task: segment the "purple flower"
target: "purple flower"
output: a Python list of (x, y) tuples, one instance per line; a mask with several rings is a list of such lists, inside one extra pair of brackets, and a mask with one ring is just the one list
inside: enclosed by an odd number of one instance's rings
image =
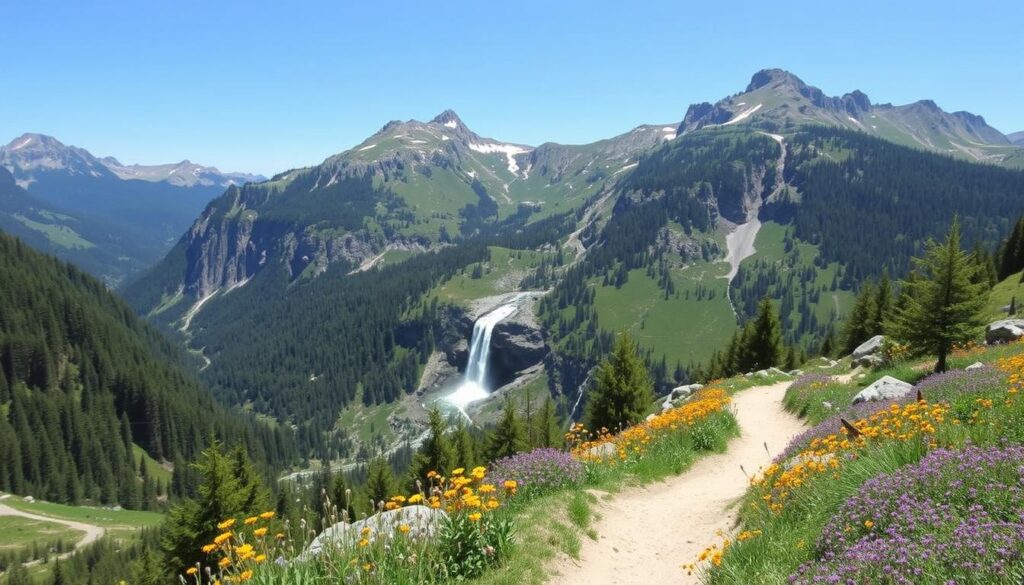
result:
[(519, 493), (535, 494), (580, 484), (585, 478), (586, 472), (584, 465), (565, 452), (550, 448), (540, 448), (529, 452), (519, 453), (493, 462), (489, 475), (497, 480), (498, 485), (509, 479), (514, 480), (519, 484)]

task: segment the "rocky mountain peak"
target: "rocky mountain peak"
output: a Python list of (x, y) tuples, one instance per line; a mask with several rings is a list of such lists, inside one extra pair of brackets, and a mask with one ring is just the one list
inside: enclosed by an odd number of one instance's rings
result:
[(63, 143), (51, 136), (35, 133), (25, 133), (11, 141), (3, 150), (10, 152), (19, 151), (34, 151), (61, 150), (67, 148)]
[(787, 85), (798, 91), (808, 86), (801, 79), (792, 73), (782, 69), (775, 68), (773, 69), (766, 69), (759, 71), (752, 76), (751, 80), (744, 93), (752, 92), (763, 87), (771, 85), (778, 86)]
[(465, 128), (465, 125), (456, 113), (450, 109), (446, 109), (438, 115), (433, 118), (429, 123), (439, 124), (454, 129), (461, 128)]

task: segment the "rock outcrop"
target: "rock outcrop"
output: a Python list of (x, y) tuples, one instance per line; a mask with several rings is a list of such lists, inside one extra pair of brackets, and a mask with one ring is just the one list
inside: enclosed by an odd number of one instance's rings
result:
[(352, 546), (362, 537), (361, 533), (364, 528), (370, 528), (370, 533), (366, 538), (372, 541), (378, 538), (391, 539), (401, 525), (409, 526), (408, 535), (413, 538), (431, 537), (437, 534), (448, 515), (445, 511), (420, 505), (414, 505), (389, 511), (384, 511), (359, 521), (347, 524), (342, 521), (329, 527), (316, 537), (301, 555), (299, 559), (308, 559), (318, 555), (328, 548)]
[(873, 367), (883, 364), (884, 360), (881, 354), (885, 341), (885, 336), (881, 335), (876, 335), (857, 347), (851, 355), (851, 367), (861, 366), (866, 367)]
[(859, 392), (853, 399), (852, 404), (886, 400), (898, 400), (907, 396), (912, 392), (913, 388), (911, 384), (889, 376), (885, 376)]
[(986, 340), (987, 344), (1007, 343), (1019, 340), (1024, 337), (1024, 319), (1006, 319), (990, 323), (986, 329)]

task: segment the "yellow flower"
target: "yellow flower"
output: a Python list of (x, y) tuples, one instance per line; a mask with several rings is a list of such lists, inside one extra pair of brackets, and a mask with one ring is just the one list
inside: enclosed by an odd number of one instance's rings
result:
[(235, 523), (235, 519), (229, 518), (216, 525), (218, 529), (224, 531), (232, 527)]
[(210, 543), (212, 544), (207, 544), (202, 547), (202, 552), (208, 554), (212, 552), (218, 548), (218, 544), (214, 544)]
[(874, 524), (874, 522), (870, 520), (866, 520), (865, 522), (864, 520), (864, 526), (869, 529), (873, 528)]
[(414, 494), (408, 498), (408, 502), (410, 505), (415, 504), (422, 502), (423, 498), (424, 497), (420, 494)]
[(487, 494), (492, 493), (496, 491), (496, 487), (492, 484), (481, 484), (477, 490), (482, 494)]
[(265, 562), (267, 559), (267, 555), (265, 554), (260, 554), (253, 558), (254, 562), (259, 563)]
[(476, 512), (469, 514), (468, 519), (473, 522), (476, 522), (480, 520), (482, 516), (480, 512)]
[(268, 511), (260, 514), (259, 517), (265, 520), (269, 520), (273, 518), (275, 516), (275, 512), (273, 511)]
[(256, 523), (259, 519), (258, 517), (254, 516), (253, 517), (249, 517), (244, 520), (244, 524), (247, 525), (252, 525)]
[(406, 524), (401, 524), (398, 528), (401, 533), (403, 534), (407, 534), (410, 530), (410, 526)]
[(198, 573), (198, 568), (193, 566), (194, 567), (190, 567), (184, 572), (188, 575), (194, 575)]
[(369, 542), (365, 537), (358, 542), (358, 546), (361, 547), (365, 547), (369, 545)]
[(509, 491), (515, 491), (517, 488), (518, 483), (514, 480), (506, 480), (504, 483), (504, 488)]
[(465, 472), (464, 468), (458, 468), (454, 470), (450, 473), (454, 476), (460, 476)]
[(265, 527), (260, 527), (262, 528), (258, 528), (253, 532), (254, 536), (258, 537), (262, 537), (266, 535), (268, 531), (269, 530)]
[(218, 565), (220, 568), (224, 568), (230, 565), (232, 561), (229, 557), (224, 557), (218, 561)]
[(280, 532), (279, 532), (275, 534), (275, 538), (278, 540), (282, 540), (285, 538), (285, 534)]
[(253, 576), (253, 571), (251, 570), (244, 570), (239, 576), (239, 580), (241, 581), (245, 581), (251, 579)]
[(364, 526), (361, 530), (361, 537), (365, 537), (371, 534), (372, 530), (370, 527), (366, 527)]
[(219, 546), (228, 540), (233, 536), (232, 532), (228, 531), (221, 534), (214, 538), (214, 543)]

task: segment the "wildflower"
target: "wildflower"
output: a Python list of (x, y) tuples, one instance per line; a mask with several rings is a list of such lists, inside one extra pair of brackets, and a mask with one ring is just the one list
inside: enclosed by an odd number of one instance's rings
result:
[(452, 476), (459, 476), (463, 475), (464, 471), (465, 471), (464, 468), (457, 468), (451, 472)]
[(359, 548), (360, 547), (365, 547), (369, 545), (369, 542), (366, 538), (362, 538), (358, 543)]
[(403, 534), (407, 534), (410, 530), (410, 526), (406, 524), (401, 524), (398, 528), (401, 533)]
[(275, 511), (268, 511), (260, 514), (259, 517), (264, 520), (268, 520), (272, 519), (275, 515)]
[(188, 576), (195, 575), (198, 573), (198, 568), (194, 566), (193, 567), (189, 567), (185, 572)]
[(253, 517), (249, 517), (244, 520), (244, 524), (247, 525), (252, 525), (256, 523), (259, 519), (258, 517), (254, 516)]
[(266, 527), (262, 527), (254, 530), (253, 534), (257, 537), (263, 537), (267, 534), (268, 530)]
[(478, 512), (474, 512), (474, 513), (469, 514), (468, 519), (473, 522), (477, 522), (478, 521), (482, 518), (482, 514)]
[(864, 526), (870, 530), (874, 526), (874, 522), (870, 520), (865, 520), (864, 522)]
[(223, 569), (230, 565), (232, 562), (230, 558), (226, 557), (222, 558), (218, 561), (218, 566)]
[(251, 579), (253, 576), (253, 571), (251, 570), (245, 570), (238, 577), (240, 581), (245, 581)]
[(202, 552), (208, 554), (212, 552), (218, 548), (218, 544), (216, 544), (210, 543), (212, 544), (207, 544), (202, 547)]
[(235, 519), (229, 518), (217, 524), (217, 528), (222, 531), (225, 531), (230, 528), (235, 524)]
[(418, 494), (414, 494), (408, 498), (408, 503), (411, 505), (417, 504), (423, 501), (423, 497), (422, 495), (417, 493)]
[(232, 532), (228, 531), (221, 534), (215, 537), (214, 542), (217, 546), (221, 545), (228, 540), (233, 536)]

